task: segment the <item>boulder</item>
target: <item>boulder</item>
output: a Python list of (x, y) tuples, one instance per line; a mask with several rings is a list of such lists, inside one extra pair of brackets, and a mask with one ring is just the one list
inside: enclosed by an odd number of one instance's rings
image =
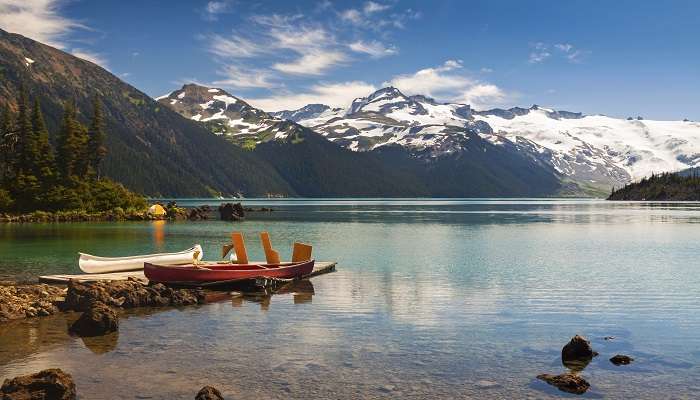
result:
[(611, 364), (612, 363), (617, 366), (622, 365), (629, 365), (634, 359), (628, 356), (619, 354), (610, 358)]
[(562, 348), (562, 362), (573, 361), (583, 359), (590, 359), (599, 354), (593, 351), (589, 341), (582, 336), (576, 335)]
[(72, 400), (76, 399), (76, 388), (73, 380), (71, 376), (60, 369), (47, 369), (31, 375), (22, 376), (11, 379), (6, 379), (0, 389), (3, 400), (25, 400), (38, 399), (65, 400)]
[(205, 386), (196, 394), (195, 400), (223, 400), (223, 396), (221, 395), (220, 391), (213, 387), (209, 386)]
[(187, 218), (190, 220), (206, 220), (208, 219), (211, 212), (211, 208), (207, 205), (202, 205), (204, 206), (197, 207), (189, 210), (189, 212)]
[(219, 211), (221, 220), (230, 221), (239, 221), (245, 219), (245, 211), (241, 203), (224, 203), (219, 206)]
[(546, 382), (562, 391), (575, 394), (583, 394), (590, 388), (590, 384), (583, 378), (575, 374), (569, 373), (558, 375), (542, 374), (537, 376), (537, 378)]
[(115, 311), (108, 306), (102, 303), (94, 303), (89, 310), (84, 312), (80, 317), (69, 329), (70, 332), (83, 337), (101, 336), (118, 330), (118, 317)]

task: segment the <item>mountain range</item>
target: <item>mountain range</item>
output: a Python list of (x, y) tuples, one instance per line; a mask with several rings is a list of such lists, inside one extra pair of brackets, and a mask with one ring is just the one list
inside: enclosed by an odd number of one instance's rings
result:
[(501, 109), (478, 111), (465, 104), (443, 103), (422, 95), (409, 96), (390, 86), (353, 101), (347, 108), (334, 108), (321, 104), (310, 104), (297, 110), (265, 112), (220, 88), (189, 84), (154, 100), (99, 66), (33, 40), (0, 30), (0, 104), (16, 108), (15, 99), (20, 85), (24, 84), (40, 101), (52, 133), (59, 124), (64, 102), (74, 99), (82, 119), (87, 121), (93, 97), (104, 103), (108, 153), (103, 168), (106, 175), (135, 190), (154, 196), (270, 195), (297, 196), (430, 196), (453, 197), (586, 195), (607, 195), (611, 186), (619, 186), (655, 171), (670, 171), (695, 166), (700, 160), (700, 124), (690, 121), (655, 121), (594, 116), (540, 107)]

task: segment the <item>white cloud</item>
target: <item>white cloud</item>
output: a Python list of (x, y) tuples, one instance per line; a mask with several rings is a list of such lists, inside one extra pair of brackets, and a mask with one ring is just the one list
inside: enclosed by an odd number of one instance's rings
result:
[(368, 1), (360, 8), (351, 8), (338, 12), (340, 19), (345, 22), (355, 26), (376, 31), (383, 31), (388, 27), (403, 29), (407, 21), (418, 19), (422, 16), (421, 13), (411, 9), (399, 10), (389, 15), (383, 12), (393, 7), (389, 4), (384, 4), (372, 1)]
[(109, 69), (108, 61), (104, 56), (98, 53), (85, 49), (77, 48), (73, 48), (70, 53), (77, 57), (93, 63), (98, 65), (106, 69)]
[(289, 62), (281, 62), (273, 64), (272, 68), (281, 72), (294, 75), (321, 75), (332, 67), (342, 63), (347, 60), (346, 55), (342, 52), (319, 49), (308, 51), (299, 58)]
[(351, 81), (347, 82), (322, 83), (312, 86), (308, 91), (301, 93), (283, 93), (268, 97), (248, 99), (247, 101), (252, 105), (267, 111), (275, 111), (295, 109), (299, 108), (311, 103), (320, 103), (335, 107), (347, 107), (355, 98), (362, 97), (376, 90), (375, 86), (366, 82), (360, 81)]
[(280, 86), (278, 84), (273, 82), (273, 77), (265, 70), (261, 70), (257, 69), (253, 70), (234, 65), (229, 65), (217, 72), (224, 77), (223, 79), (215, 81), (212, 84), (219, 86), (235, 88), (264, 88), (269, 89)]
[(553, 45), (559, 50), (564, 52), (568, 52), (573, 49), (573, 45), (567, 43), (563, 43), (561, 44), (557, 44)]
[(209, 1), (206, 5), (202, 11), (202, 17), (206, 20), (212, 21), (216, 21), (220, 14), (231, 12), (232, 8), (232, 2), (229, 0), (224, 0), (222, 1)]
[(530, 45), (533, 49), (529, 55), (528, 62), (532, 64), (540, 63), (546, 60), (555, 54), (562, 57), (571, 63), (580, 63), (584, 57), (591, 53), (589, 52), (591, 51), (578, 49), (573, 45), (569, 43), (558, 43), (551, 46), (545, 43), (539, 42)]
[(364, 53), (369, 55), (374, 58), (379, 58), (383, 57), (397, 54), (398, 52), (396, 48), (392, 46), (391, 47), (387, 47), (383, 44), (377, 41), (365, 42), (360, 40), (349, 44), (350, 49), (356, 52), (360, 53)]
[(356, 9), (347, 9), (349, 10), (342, 11), (340, 14), (341, 19), (342, 19), (353, 24), (359, 25), (363, 23), (364, 21), (362, 12)]
[(552, 55), (549, 51), (549, 47), (546, 43), (538, 42), (531, 45), (533, 48), (529, 55), (528, 62), (532, 64), (541, 63), (547, 59)]
[(382, 85), (387, 86), (392, 85), (408, 95), (419, 94), (427, 95), (443, 101), (466, 103), (478, 108), (492, 107), (503, 103), (508, 100), (509, 96), (504, 90), (493, 84), (475, 79), (469, 76), (464, 72), (461, 60), (448, 60), (440, 66), (422, 69), (412, 74), (405, 74), (396, 76)]
[(260, 43), (250, 39), (235, 34), (230, 37), (225, 37), (218, 35), (214, 35), (210, 37), (209, 51), (218, 56), (226, 58), (247, 58), (254, 57), (269, 51), (269, 48)]
[(464, 88), (474, 83), (473, 80), (460, 74), (446, 73), (461, 68), (461, 61), (455, 60), (449, 60), (440, 66), (431, 68), (422, 69), (412, 74), (405, 74), (396, 76), (383, 84), (394, 86), (409, 94), (423, 94), (435, 97), (444, 92), (452, 92), (458, 88)]
[(477, 109), (481, 109), (493, 107), (493, 106), (503, 104), (508, 96), (503, 90), (495, 85), (491, 84), (478, 83), (469, 87), (462, 93), (460, 97), (456, 99), (458, 102), (468, 104)]
[(387, 4), (383, 4), (377, 3), (373, 1), (369, 1), (364, 4), (363, 10), (365, 14), (370, 14), (383, 11), (391, 7)]
[(252, 18), (255, 28), (253, 32), (246, 35), (235, 33), (229, 37), (215, 35), (210, 37), (209, 52), (226, 59), (252, 58), (265, 56), (274, 60), (268, 68), (290, 75), (321, 75), (331, 68), (347, 61), (348, 57), (343, 50), (342, 46), (337, 42), (333, 34), (321, 26), (302, 23), (300, 15), (285, 16), (277, 15), (257, 16)]
[(66, 48), (63, 38), (75, 28), (85, 28), (81, 23), (63, 16), (58, 12), (58, 7), (62, 2), (58, 0), (0, 0), (0, 28), (10, 32), (17, 33), (38, 41), (61, 49)]

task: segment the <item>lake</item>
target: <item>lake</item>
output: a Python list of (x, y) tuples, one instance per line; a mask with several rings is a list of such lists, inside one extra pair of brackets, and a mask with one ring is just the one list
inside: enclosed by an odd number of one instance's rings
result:
[[(207, 260), (216, 260), (232, 229), (244, 232), (252, 259), (264, 259), (257, 234), (266, 229), (282, 258), (289, 258), (293, 241), (313, 243), (316, 260), (338, 261), (338, 271), (301, 283), (286, 294), (246, 297), (179, 309), (142, 309), (125, 313), (117, 334), (85, 340), (66, 335), (67, 325), (78, 316), (67, 314), (0, 325), (0, 379), (58, 366), (74, 376), (81, 399), (163, 399), (192, 398), (203, 385), (217, 386), (227, 398), (307, 399), (312, 398), (574, 398), (534, 378), (540, 373), (564, 373), (560, 358), (561, 347), (576, 333), (588, 337), (599, 354), (581, 374), (592, 386), (582, 398), (695, 398), (700, 388), (700, 270), (700, 203), (643, 203), (590, 200), (496, 199), (332, 199), (324, 200), (284, 199), (276, 200), (244, 200), (245, 206), (274, 208), (275, 212), (251, 214), (245, 222), (145, 222), (0, 225), (0, 279), (32, 279), (41, 273), (77, 273), (77, 251), (108, 256), (179, 250), (201, 242)], [(607, 359), (620, 352), (636, 359), (630, 366), (615, 367)], [(180, 205), (217, 204), (221, 201), (191, 199), (178, 201)]]

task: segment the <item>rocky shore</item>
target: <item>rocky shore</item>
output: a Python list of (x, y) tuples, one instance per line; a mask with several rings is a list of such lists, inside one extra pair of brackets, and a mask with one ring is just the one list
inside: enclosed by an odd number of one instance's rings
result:
[(43, 284), (25, 284), (15, 285), (9, 282), (0, 285), (0, 323), (6, 322), (12, 320), (26, 318), (46, 316), (53, 314), (59, 310), (57, 305), (65, 300), (66, 289), (61, 287)]
[[(34, 374), (21, 376), (5, 380), (0, 388), (0, 399), (5, 400), (29, 400), (33, 399), (62, 400), (75, 400), (78, 398), (76, 385), (71, 375), (57, 368), (43, 370)], [(224, 398), (219, 390), (211, 386), (205, 386), (194, 396), (195, 400), (224, 400)]]
[(0, 285), (0, 323), (18, 319), (46, 316), (61, 311), (76, 311), (85, 312), (99, 305), (116, 308), (157, 307), (172, 306), (176, 307), (203, 303), (205, 299), (202, 291), (195, 289), (173, 289), (161, 284), (147, 285), (135, 280), (82, 283), (72, 281), (66, 286), (59, 286), (43, 284), (15, 284), (7, 282)]
[[(139, 210), (116, 208), (112, 210), (100, 212), (72, 211), (65, 211), (51, 212), (39, 211), (23, 214), (14, 214), (0, 213), (0, 223), (34, 223), (79, 222), (122, 221), (152, 221), (163, 220), (194, 221), (216, 219), (213, 208), (207, 205), (191, 208), (179, 207), (174, 201), (161, 206), (167, 211), (163, 216), (149, 213), (147, 209)], [(257, 208), (243, 207), (241, 203), (222, 203), (218, 208), (219, 218), (228, 221), (243, 221), (247, 212), (273, 212), (271, 208), (263, 207)]]

